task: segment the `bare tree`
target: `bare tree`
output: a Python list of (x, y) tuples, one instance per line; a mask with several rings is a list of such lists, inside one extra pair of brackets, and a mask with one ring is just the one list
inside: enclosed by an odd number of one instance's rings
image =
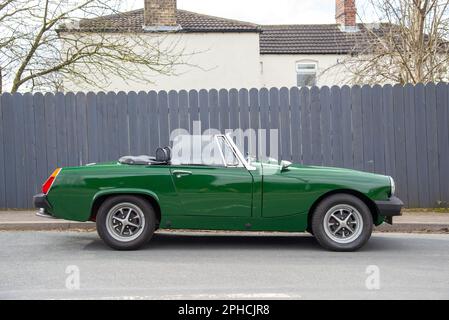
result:
[(82, 23), (106, 15), (119, 13), (122, 1), (104, 0), (4, 0), (0, 5), (0, 85), (0, 93), (5, 86), (12, 93), (22, 90), (39, 90), (60, 89), (62, 79), (70, 79), (99, 89), (106, 86), (112, 74), (126, 81), (138, 81), (151, 84), (154, 74), (176, 75), (176, 66), (188, 64), (188, 58), (193, 52), (187, 53), (181, 45), (180, 36), (171, 37), (167, 34), (139, 33), (115, 34), (100, 30), (82, 30)]
[(354, 52), (340, 63), (352, 74), (352, 83), (359, 84), (390, 83), (421, 83), (443, 81), (447, 81), (449, 74), (449, 47), (447, 41), (449, 26), (449, 0), (370, 0), (370, 5), (382, 23), (376, 24), (364, 24), (358, 34), (348, 35), (354, 37), (355, 42)]

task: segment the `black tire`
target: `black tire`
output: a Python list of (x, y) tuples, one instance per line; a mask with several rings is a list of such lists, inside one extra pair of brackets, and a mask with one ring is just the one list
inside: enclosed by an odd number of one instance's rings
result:
[[(147, 243), (152, 237), (156, 228), (157, 220), (155, 212), (151, 204), (141, 197), (129, 195), (121, 195), (117, 196), (111, 197), (104, 201), (97, 212), (96, 221), (97, 231), (101, 239), (110, 247), (117, 250), (137, 250)], [(121, 236), (120, 235), (114, 234), (112, 230), (108, 225), (108, 216), (110, 211), (116, 207), (124, 204), (131, 204), (139, 209), (143, 215), (144, 219), (144, 226), (135, 233), (140, 233), (137, 238), (130, 241), (120, 240), (116, 238)]]
[[(346, 251), (355, 251), (359, 249), (368, 242), (371, 236), (373, 228), (373, 217), (370, 210), (364, 202), (355, 196), (347, 194), (335, 194), (323, 199), (314, 210), (312, 218), (312, 229), (315, 237), (321, 246), (328, 250), (345, 252)], [(340, 208), (337, 206), (349, 206), (355, 209), (356, 215), (363, 223), (359, 225), (359, 229), (353, 228), (358, 231), (352, 233), (353, 240), (349, 238), (336, 240), (332, 238), (329, 232), (334, 231), (340, 226), (339, 222), (334, 217), (331, 221), (333, 225), (337, 225), (333, 231), (329, 227), (325, 228), (324, 222), (329, 218), (325, 216), (334, 208)], [(345, 236), (347, 231), (348, 236), (350, 234), (350, 230), (343, 228), (340, 232)], [(342, 243), (338, 241), (348, 241), (352, 240), (347, 243)], [(338, 235), (333, 234), (334, 238), (339, 238)], [(354, 221), (350, 223), (357, 225)]]

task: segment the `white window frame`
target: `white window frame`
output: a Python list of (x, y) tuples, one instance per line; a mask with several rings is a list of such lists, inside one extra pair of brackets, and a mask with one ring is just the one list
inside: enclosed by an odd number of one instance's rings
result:
[[(309, 60), (302, 60), (296, 62), (296, 76), (297, 86), (300, 86), (298, 82), (298, 77), (300, 74), (305, 75), (315, 75), (315, 84), (313, 85), (317, 85), (318, 79), (318, 63), (317, 61)], [(300, 67), (307, 65), (314, 65), (314, 69), (301, 69)]]

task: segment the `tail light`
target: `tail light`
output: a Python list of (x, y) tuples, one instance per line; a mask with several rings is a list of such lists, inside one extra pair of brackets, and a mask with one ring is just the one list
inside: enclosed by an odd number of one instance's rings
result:
[(61, 170), (61, 168), (57, 168), (45, 182), (42, 186), (42, 192), (45, 194), (47, 194), (49, 191), (54, 181)]

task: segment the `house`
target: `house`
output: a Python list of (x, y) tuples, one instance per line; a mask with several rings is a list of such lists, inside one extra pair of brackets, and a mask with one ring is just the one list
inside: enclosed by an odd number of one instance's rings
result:
[[(336, 24), (261, 25), (205, 15), (178, 9), (176, 0), (144, 0), (144, 9), (80, 21), (78, 29), (61, 29), (60, 33), (101, 33), (113, 37), (124, 37), (134, 34), (149, 36), (160, 34), (181, 46), (185, 52), (196, 52), (189, 57), (189, 64), (177, 66), (176, 75), (153, 74), (151, 89), (164, 90), (227, 88), (276, 87), (340, 85), (350, 83), (351, 76), (340, 63), (346, 56), (354, 51), (359, 40), (364, 38), (368, 34), (366, 26), (356, 23), (356, 9), (355, 0), (336, 0)], [(103, 89), (116, 91), (143, 90), (148, 91), (149, 84), (135, 81), (126, 81), (111, 74)], [(85, 84), (65, 78), (63, 87), (68, 91), (86, 90)]]

